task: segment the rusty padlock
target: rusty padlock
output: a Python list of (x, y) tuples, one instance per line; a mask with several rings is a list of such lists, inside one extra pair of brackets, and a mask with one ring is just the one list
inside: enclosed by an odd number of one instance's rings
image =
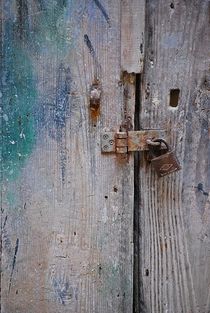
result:
[[(162, 177), (168, 175), (181, 169), (181, 167), (175, 153), (164, 139), (156, 139), (152, 140), (148, 140), (148, 143), (150, 155), (152, 155), (151, 159), (151, 163), (153, 167), (157, 173), (159, 177)], [(154, 149), (152, 144), (153, 142), (156, 146), (158, 142), (161, 146), (162, 142), (166, 147), (166, 151), (162, 154), (160, 154), (161, 149)], [(157, 150), (159, 155), (155, 154), (155, 150), (156, 152)]]

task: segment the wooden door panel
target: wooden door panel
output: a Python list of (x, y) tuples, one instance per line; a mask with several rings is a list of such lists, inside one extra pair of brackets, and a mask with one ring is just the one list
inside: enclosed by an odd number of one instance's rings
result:
[[(124, 8), (128, 8), (129, 21), (126, 25), (127, 33), (133, 24), (131, 13), (135, 4), (135, 20), (140, 12), (137, 0), (130, 3), (118, 1), (52, 1), (36, 0), (10, 1), (2, 0), (2, 89), (1, 98), (3, 102), (2, 125), (2, 199), (1, 230), (2, 234), (1, 311), (5, 313), (68, 312), (111, 312), (132, 312), (133, 264), (133, 157), (127, 162), (118, 162), (115, 155), (101, 155), (100, 138), (103, 129), (118, 130), (128, 114), (133, 118), (135, 94), (134, 86), (135, 80), (125, 80), (122, 75), (122, 70), (128, 70), (129, 62), (122, 66), (121, 53), (126, 56), (126, 48), (121, 40), (121, 33), (126, 29), (120, 22)], [(90, 88), (97, 80), (102, 90), (100, 109), (93, 115), (90, 111)], [(143, 37), (139, 38), (139, 46)]]
[[(137, 306), (140, 312), (158, 312), (179, 313), (197, 312), (208, 313), (210, 308), (210, 256), (209, 247), (210, 243), (209, 214), (209, 116), (209, 26), (209, 1), (148, 1), (146, 7), (146, 19), (145, 32), (146, 36), (145, 51), (145, 65), (141, 88), (141, 101), (140, 124), (141, 128), (157, 128), (166, 129), (169, 142), (174, 146), (181, 162), (182, 170), (167, 177), (158, 179), (155, 173), (146, 163), (142, 156), (139, 171), (140, 194), (139, 207), (139, 256), (138, 260), (139, 268), (139, 297)], [(171, 90), (180, 90), (178, 106), (170, 106), (170, 96)]]
[[(210, 306), (209, 285), (210, 281), (209, 244), (209, 33), (209, 1), (147, 1), (145, 8), (143, 0), (106, 1), (90, 0), (85, 1), (1, 0), (1, 35), (1, 88), (0, 99), (2, 103), (1, 168), (2, 195), (1, 224), (1, 311), (5, 313), (68, 312), (132, 312), (133, 290), (133, 206), (135, 210), (134, 310), (138, 312), (199, 313), (208, 313)], [(120, 126), (126, 127), (129, 118), (131, 128), (159, 128), (167, 130), (167, 139), (176, 149), (182, 165), (182, 171), (159, 180), (142, 156), (136, 158), (135, 169), (135, 204), (134, 199), (134, 166), (132, 154), (128, 160), (111, 155), (101, 154), (100, 139), (102, 130), (119, 130)], [(90, 88), (96, 82), (101, 90), (100, 109), (90, 111)], [(179, 101), (176, 107), (176, 96), (179, 92)], [(134, 126), (134, 111), (136, 107), (136, 117)]]

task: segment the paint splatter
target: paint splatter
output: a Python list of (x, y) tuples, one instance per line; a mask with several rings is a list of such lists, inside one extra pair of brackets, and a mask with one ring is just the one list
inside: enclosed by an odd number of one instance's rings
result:
[(75, 288), (72, 286), (67, 278), (63, 276), (62, 278), (57, 279), (54, 277), (52, 277), (52, 282), (53, 286), (56, 296), (57, 300), (63, 305), (65, 305), (67, 304), (73, 299), (77, 300), (78, 296), (78, 289), (76, 286)]
[(94, 0), (94, 2), (101, 12), (109, 26), (111, 26), (110, 21), (110, 19), (105, 9), (102, 4), (101, 4), (99, 0)]
[(101, 72), (101, 66), (98, 61), (95, 50), (87, 34), (85, 34), (84, 37), (84, 41), (89, 51), (89, 52), (93, 58), (94, 64), (94, 72), (95, 80), (100, 80)]
[(91, 42), (87, 34), (85, 34), (84, 37), (84, 41), (88, 48), (90, 53), (93, 57), (94, 59), (96, 56), (95, 51)]
[(17, 238), (16, 242), (14, 255), (12, 265), (12, 269), (10, 277), (9, 287), (9, 291), (10, 293), (11, 286), (13, 275), (14, 269), (16, 264), (16, 260), (19, 246), (19, 238)]
[(208, 192), (204, 191), (203, 186), (203, 184), (202, 183), (198, 183), (197, 187), (196, 187), (198, 191), (202, 193), (203, 195), (207, 196), (210, 194)]

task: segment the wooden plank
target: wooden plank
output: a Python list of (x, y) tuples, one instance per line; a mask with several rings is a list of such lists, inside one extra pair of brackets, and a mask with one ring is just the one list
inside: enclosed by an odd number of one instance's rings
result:
[[(209, 1), (174, 2), (161, 0), (157, 1), (147, 1), (146, 12), (146, 43), (145, 70), (141, 86), (142, 102), (140, 118), (140, 124), (142, 128), (162, 128), (167, 130), (170, 140), (170, 144), (176, 148), (182, 167), (180, 172), (164, 178), (158, 179), (156, 175), (142, 158), (139, 170), (140, 197), (139, 202), (139, 243), (138, 272), (140, 282), (138, 291), (139, 297), (136, 312), (183, 312), (209, 312), (210, 302), (210, 267), (209, 188), (210, 184), (209, 165), (209, 92), (205, 78), (209, 70), (209, 48), (210, 44), (209, 31)], [(180, 89), (179, 101), (177, 107), (170, 107), (170, 93), (172, 89)]]
[[(2, 91), (4, 102), (2, 121), (2, 138), (4, 145), (2, 153), (2, 220), (1, 224), (2, 238), (1, 313), (13, 312), (54, 313), (61, 312), (122, 313), (132, 312), (133, 230), (133, 160), (118, 160), (115, 155), (101, 155), (100, 146), (100, 134), (104, 128), (118, 131), (123, 121), (128, 126), (128, 116), (130, 125), (133, 121), (135, 94), (135, 77), (131, 75), (121, 75), (121, 16), (123, 9), (120, 1), (64, 1), (22, 0), (10, 1), (2, 0), (3, 11), (3, 58)], [(100, 83), (102, 90), (100, 108), (97, 112), (98, 116), (92, 116), (89, 106), (89, 94), (92, 84)]]
[(145, 0), (122, 0), (121, 28), (121, 62), (122, 70), (131, 73), (141, 73), (143, 69), (144, 49), (144, 35), (145, 13)]

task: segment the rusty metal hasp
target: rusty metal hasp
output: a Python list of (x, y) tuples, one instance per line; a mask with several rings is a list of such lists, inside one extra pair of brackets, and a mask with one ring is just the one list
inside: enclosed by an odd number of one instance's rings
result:
[(149, 150), (147, 140), (152, 140), (155, 138), (165, 137), (165, 131), (163, 130), (154, 130), (148, 129), (150, 130), (131, 131), (125, 132), (113, 132), (105, 131), (102, 133), (101, 142), (101, 151), (104, 153), (117, 153), (122, 154), (134, 151), (140, 151)]

